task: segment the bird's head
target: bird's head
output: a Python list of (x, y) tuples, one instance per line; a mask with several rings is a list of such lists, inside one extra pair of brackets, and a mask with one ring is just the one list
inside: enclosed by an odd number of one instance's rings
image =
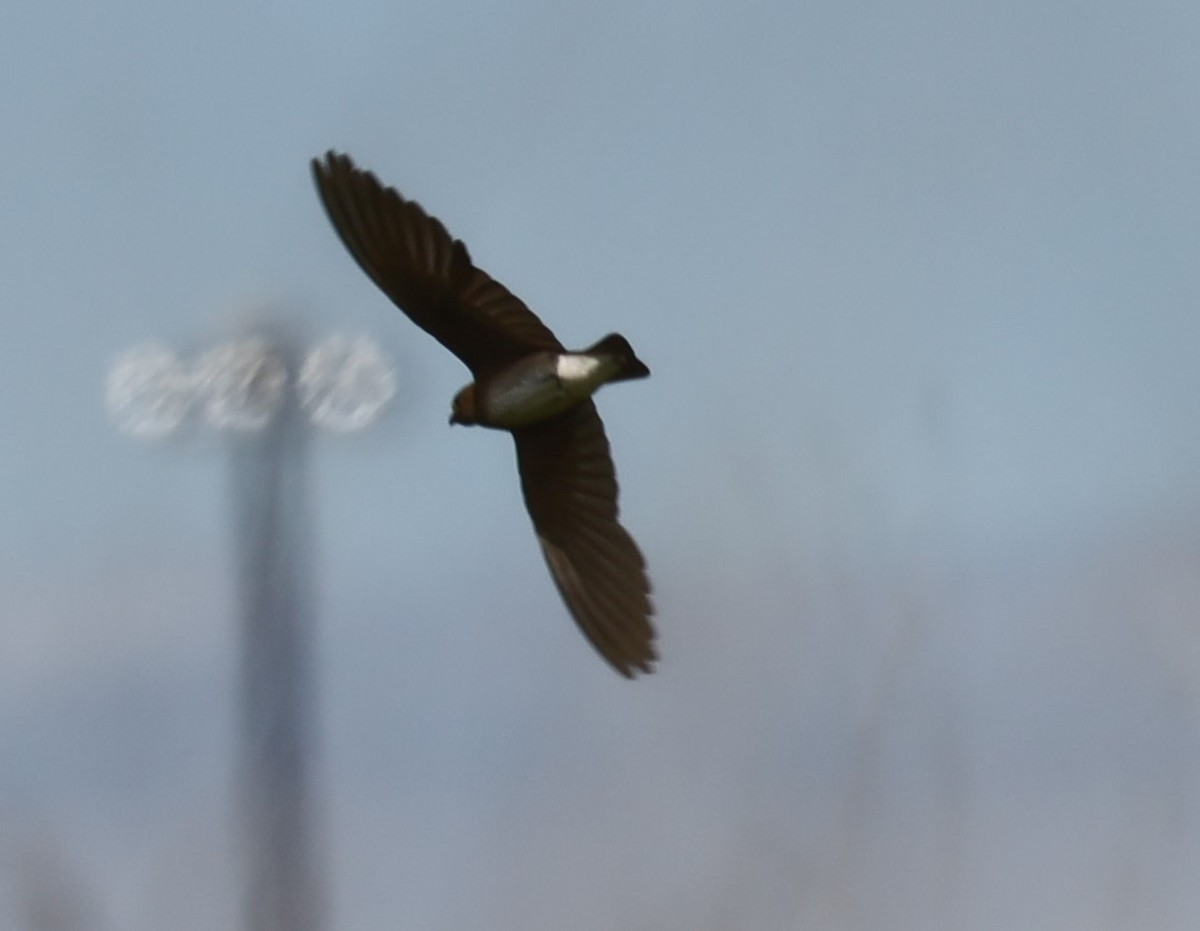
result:
[(449, 424), (471, 425), (477, 423), (477, 415), (475, 399), (475, 384), (469, 384), (460, 390), (453, 399), (451, 415), (449, 419)]

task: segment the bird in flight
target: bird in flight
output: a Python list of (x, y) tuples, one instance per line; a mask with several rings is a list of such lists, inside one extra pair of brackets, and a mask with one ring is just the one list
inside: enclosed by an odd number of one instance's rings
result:
[(617, 483), (604, 427), (590, 396), (605, 383), (646, 377), (650, 373), (624, 337), (612, 333), (586, 350), (569, 351), (521, 300), (473, 263), (465, 245), (449, 234), (441, 222), (341, 154), (331, 152), (312, 162), (315, 183), (330, 220), (350, 254), (369, 277), (409, 318), (459, 358), (475, 378), (454, 397), (450, 424), (479, 425), (512, 433), (524, 499), (551, 575), (578, 626), (602, 657), (626, 678), (653, 671), (656, 655), (649, 581), (640, 549), (618, 520)]

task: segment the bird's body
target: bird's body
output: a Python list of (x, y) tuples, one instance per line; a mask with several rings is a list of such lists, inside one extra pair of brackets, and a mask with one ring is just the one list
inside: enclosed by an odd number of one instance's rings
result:
[(614, 334), (587, 350), (576, 352), (541, 351), (522, 358), (461, 389), (453, 404), (452, 423), (473, 424), (511, 431), (558, 416), (590, 397), (601, 386), (612, 381), (645, 376), (648, 372), (636, 358), (622, 337)]
[(519, 299), (473, 264), (463, 242), (452, 239), (440, 222), (343, 156), (330, 152), (323, 161), (313, 160), (314, 177), (327, 212), (348, 250), (371, 279), (413, 320), (469, 366), (475, 379), (454, 397), (450, 422), (510, 431), (515, 441), (523, 494), (550, 572), (577, 623), (602, 656), (624, 676), (651, 671), (656, 657), (649, 583), (640, 549), (618, 521), (616, 478), (604, 429), (591, 397), (605, 383), (649, 376), (649, 369), (637, 358), (625, 337), (613, 333), (586, 350), (569, 352)]

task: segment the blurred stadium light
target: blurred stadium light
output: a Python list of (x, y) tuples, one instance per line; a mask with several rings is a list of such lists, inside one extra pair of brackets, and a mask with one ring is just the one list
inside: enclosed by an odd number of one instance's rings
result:
[(180, 432), (192, 416), (227, 437), (231, 450), (240, 639), (240, 806), (237, 820), (246, 859), (246, 931), (320, 931), (326, 918), (314, 852), (309, 777), (314, 697), (311, 646), (314, 607), (307, 499), (307, 443), (310, 426), (342, 434), (364, 429), (377, 419), (396, 394), (396, 378), (389, 360), (375, 343), (363, 337), (332, 336), (305, 352), (281, 331), (262, 332), (212, 347), (189, 365), (168, 347), (150, 342), (120, 355), (109, 370), (105, 395), (110, 416), (120, 431), (137, 438), (162, 439)]

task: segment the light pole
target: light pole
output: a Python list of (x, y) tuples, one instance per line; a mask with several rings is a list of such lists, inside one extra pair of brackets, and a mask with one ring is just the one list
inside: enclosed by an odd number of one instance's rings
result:
[(135, 436), (160, 439), (178, 431), (192, 414), (230, 438), (240, 657), (239, 830), (246, 872), (245, 931), (319, 931), (325, 924), (324, 903), (313, 852), (309, 781), (313, 712), (312, 630), (314, 625), (306, 455), (310, 425), (337, 432), (359, 431), (375, 420), (395, 395), (395, 374), (376, 344), (362, 338), (332, 337), (305, 352), (284, 333), (264, 331), (208, 349), (190, 366), (162, 345), (148, 344), (121, 355), (110, 369), (105, 393), (109, 411), (120, 430)]

